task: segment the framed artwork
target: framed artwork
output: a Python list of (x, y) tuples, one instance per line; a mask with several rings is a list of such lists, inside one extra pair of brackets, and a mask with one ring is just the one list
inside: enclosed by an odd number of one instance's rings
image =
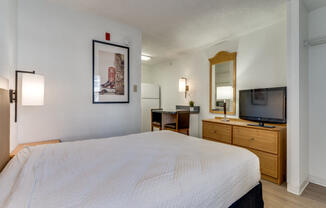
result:
[(129, 103), (129, 47), (93, 40), (93, 104), (110, 103)]

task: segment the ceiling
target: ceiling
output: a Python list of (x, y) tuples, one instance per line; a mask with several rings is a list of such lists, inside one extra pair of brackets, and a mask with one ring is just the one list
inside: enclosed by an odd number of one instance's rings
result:
[(307, 8), (309, 11), (313, 11), (314, 10), (322, 7), (326, 7), (326, 0), (304, 0), (305, 3)]
[(193, 48), (204, 47), (208, 45), (213, 44), (237, 35), (246, 33), (251, 31), (274, 23), (285, 17), (286, 13), (285, 0), (91, 0), (50, 0), (50, 1), (70, 7), (104, 16), (112, 19), (141, 29), (143, 36), (143, 53), (154, 57), (150, 62), (154, 63), (165, 58), (172, 57), (177, 54)]

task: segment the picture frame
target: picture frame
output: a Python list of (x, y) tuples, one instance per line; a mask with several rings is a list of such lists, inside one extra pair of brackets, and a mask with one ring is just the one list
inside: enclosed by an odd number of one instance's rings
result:
[(129, 95), (129, 85), (130, 81), (129, 72), (129, 64), (130, 60), (129, 55), (129, 47), (96, 40), (92, 40), (93, 58), (92, 85), (92, 98), (93, 104), (100, 104), (129, 103), (130, 96)]

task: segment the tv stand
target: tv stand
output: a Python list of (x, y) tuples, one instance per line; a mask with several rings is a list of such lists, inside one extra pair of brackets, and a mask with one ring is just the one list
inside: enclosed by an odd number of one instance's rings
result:
[(286, 177), (286, 143), (287, 129), (286, 125), (278, 124), (272, 124), (266, 123), (266, 125), (272, 125), (276, 128), (265, 128), (257, 126), (250, 126), (247, 124), (256, 124), (249, 121), (239, 119), (229, 118), (229, 122), (225, 122), (222, 118), (218, 118), (214, 119), (202, 120), (202, 134), (204, 139), (242, 147), (247, 149), (257, 155), (260, 161), (261, 178), (281, 185)]
[(275, 128), (275, 126), (273, 126), (265, 125), (265, 123), (261, 121), (261, 122), (258, 123), (260, 124), (246, 124), (249, 126), (254, 126), (268, 128)]

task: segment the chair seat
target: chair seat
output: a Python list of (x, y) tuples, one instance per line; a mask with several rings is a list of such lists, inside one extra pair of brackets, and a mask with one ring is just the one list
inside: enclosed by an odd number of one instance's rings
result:
[(167, 124), (164, 126), (165, 128), (176, 129), (176, 123), (171, 123)]
[(159, 122), (154, 121), (153, 123), (152, 121), (152, 125), (157, 126), (161, 126), (161, 123)]

